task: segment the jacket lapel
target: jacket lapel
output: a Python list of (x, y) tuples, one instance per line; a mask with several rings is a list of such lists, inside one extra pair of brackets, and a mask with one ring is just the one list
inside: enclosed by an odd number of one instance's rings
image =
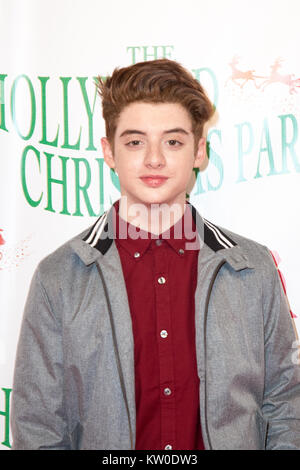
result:
[[(115, 333), (114, 344), (117, 363), (120, 360), (120, 368), (119, 372), (121, 387), (123, 392), (126, 405), (128, 410), (132, 433), (132, 439), (134, 442), (136, 425), (135, 386), (134, 355), (134, 344), (132, 327), (132, 323), (126, 287), (119, 254), (116, 246), (114, 242), (109, 249), (109, 256), (102, 255), (101, 259), (97, 262), (101, 270), (107, 290), (107, 303), (110, 303), (111, 319)], [(136, 444), (132, 442), (133, 447)]]

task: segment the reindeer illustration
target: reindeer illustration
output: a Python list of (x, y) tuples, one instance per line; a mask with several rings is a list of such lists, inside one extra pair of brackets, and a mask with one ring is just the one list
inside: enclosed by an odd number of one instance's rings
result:
[[(260, 88), (257, 84), (255, 79), (258, 78), (268, 78), (255, 75), (254, 74), (255, 70), (250, 70), (244, 71), (240, 70), (236, 67), (239, 62), (240, 57), (236, 56), (238, 55), (234, 56), (231, 63), (229, 64), (232, 70), (232, 74), (227, 80), (225, 85), (227, 84), (229, 80), (231, 80), (237, 85), (241, 88), (243, 88), (246, 83), (250, 80), (252, 80), (253, 81), (256, 88)], [(236, 81), (238, 80), (243, 80), (242, 82)]]
[(294, 74), (290, 74), (284, 75), (280, 74), (278, 71), (282, 66), (283, 59), (279, 57), (275, 61), (270, 68), (271, 68), (271, 73), (267, 80), (264, 81), (261, 85), (261, 90), (263, 91), (266, 87), (273, 83), (282, 83), (288, 86), (290, 94), (294, 94), (297, 91), (295, 87), (300, 87), (300, 78), (296, 79)]

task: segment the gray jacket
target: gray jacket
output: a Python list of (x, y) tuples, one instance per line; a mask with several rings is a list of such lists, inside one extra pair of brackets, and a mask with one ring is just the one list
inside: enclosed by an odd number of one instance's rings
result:
[[(104, 213), (93, 227), (64, 245), (40, 262), (33, 278), (24, 313), (17, 353), (12, 399), (12, 421), (13, 449), (135, 449), (135, 401), (133, 335), (126, 289), (119, 256), (111, 231), (112, 209)], [(205, 449), (300, 449), (300, 367), (292, 361), (296, 336), (288, 306), (275, 265), (266, 247), (215, 226), (202, 218), (190, 204), (202, 244), (199, 254), (197, 286), (195, 297), (196, 347), (198, 370), (200, 381), (200, 415)]]

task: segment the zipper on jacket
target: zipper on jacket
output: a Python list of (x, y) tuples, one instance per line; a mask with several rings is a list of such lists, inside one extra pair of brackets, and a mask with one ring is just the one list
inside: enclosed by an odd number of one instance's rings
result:
[(208, 308), (212, 290), (215, 280), (221, 268), (226, 262), (226, 260), (222, 260), (218, 265), (215, 270), (212, 278), (209, 285), (208, 292), (206, 300), (204, 315), (204, 322), (203, 326), (204, 332), (203, 336), (204, 340), (204, 350), (205, 378), (204, 382), (205, 390), (204, 396), (205, 402), (204, 411), (204, 415), (205, 428), (207, 439), (209, 446), (209, 450), (212, 450), (212, 446), (208, 428), (207, 409), (207, 386), (206, 373), (207, 369), (206, 358), (206, 332), (207, 322)]
[(107, 288), (102, 271), (97, 261), (96, 263), (97, 269), (101, 279), (103, 285), (104, 293), (106, 298), (108, 309), (110, 322), (111, 326), (113, 343), (116, 360), (117, 366), (120, 382), (122, 392), (125, 404), (128, 419), (130, 438), (130, 444), (131, 450), (134, 450), (133, 445), (133, 435), (130, 416), (130, 412), (128, 402), (124, 378), (121, 364), (118, 347), (114, 322), (112, 310)]

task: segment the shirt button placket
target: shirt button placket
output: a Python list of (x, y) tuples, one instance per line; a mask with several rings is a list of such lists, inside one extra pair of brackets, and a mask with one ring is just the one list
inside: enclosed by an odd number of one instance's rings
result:
[(175, 437), (175, 396), (172, 392), (174, 381), (174, 354), (171, 333), (171, 305), (170, 301), (171, 295), (170, 291), (171, 287), (169, 280), (170, 273), (168, 269), (168, 262), (169, 258), (172, 254), (172, 249), (166, 242), (162, 245), (158, 246), (154, 245), (154, 257), (156, 280), (155, 290), (156, 308), (156, 319), (158, 335), (158, 346), (160, 377), (160, 385), (161, 393), (160, 397), (161, 413), (161, 448), (168, 450), (174, 449)]

